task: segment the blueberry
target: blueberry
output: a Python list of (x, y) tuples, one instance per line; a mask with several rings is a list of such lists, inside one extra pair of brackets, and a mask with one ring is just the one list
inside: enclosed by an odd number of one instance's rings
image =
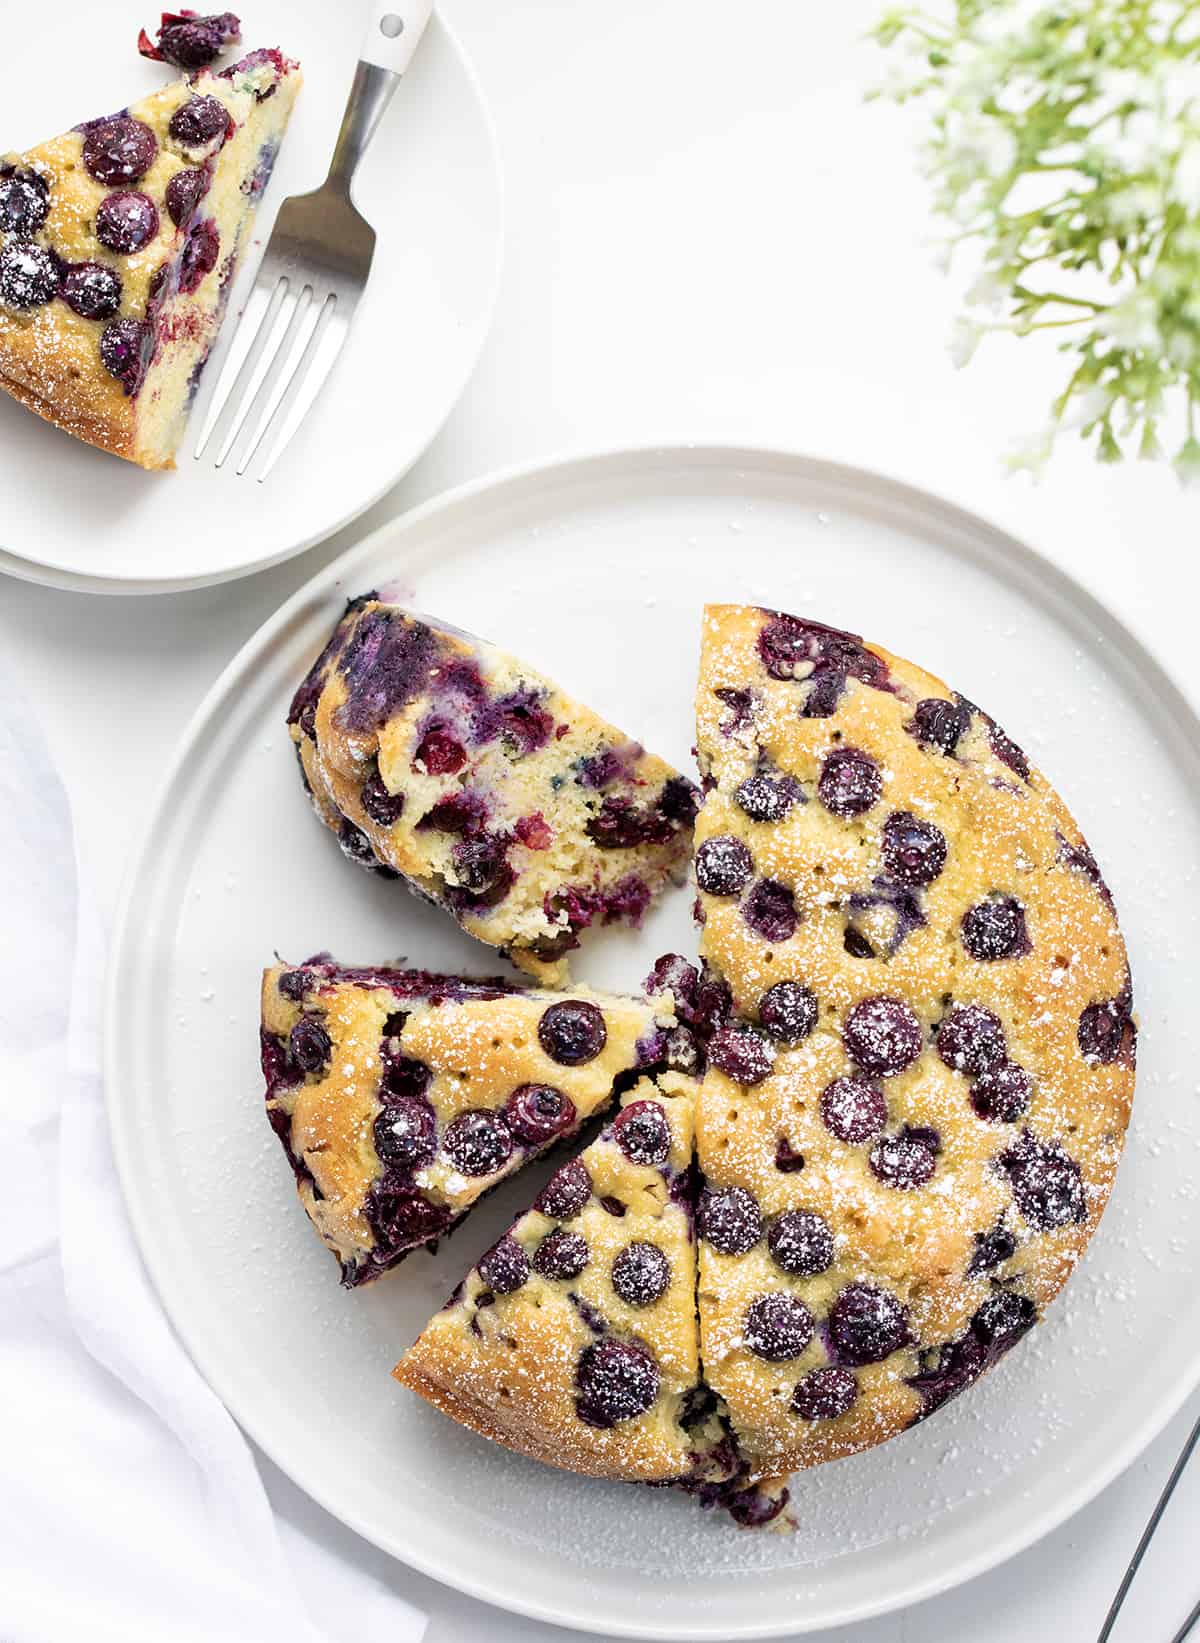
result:
[(134, 395), (141, 389), (153, 350), (153, 335), (148, 327), (133, 319), (128, 318), (112, 321), (101, 336), (100, 349), (101, 360), (107, 371), (121, 383), (127, 395)]
[(128, 255), (140, 250), (156, 236), (159, 226), (159, 216), (156, 206), (146, 194), (131, 189), (110, 193), (98, 207), (95, 219), (95, 234), (102, 246), (116, 253)]
[[(338, 724), (351, 732), (378, 729), (395, 713), (428, 687), (438, 659), (437, 640), (429, 627), (388, 609), (370, 608), (361, 615), (337, 659), (337, 668), (347, 681), (348, 694), (338, 711)], [(433, 774), (454, 772), (465, 762), (465, 752), (453, 741), (458, 761), (436, 768), (437, 760), (432, 757), (426, 768)], [(453, 740), (438, 731), (447, 745)], [(424, 746), (415, 755), (422, 760)]]
[(773, 1291), (756, 1299), (747, 1309), (742, 1333), (745, 1346), (757, 1356), (775, 1364), (797, 1358), (811, 1342), (814, 1327), (811, 1313), (801, 1300), (783, 1291)]
[(220, 240), (216, 225), (209, 217), (194, 223), (189, 229), (180, 257), (178, 282), (180, 293), (190, 294), (196, 291), (206, 276), (215, 269), (220, 256)]
[(328, 1031), (316, 1017), (307, 1014), (301, 1016), (292, 1028), (289, 1037), (289, 1053), (294, 1064), (310, 1075), (322, 1072), (329, 1062), (332, 1052), (332, 1043)]
[(883, 782), (882, 774), (875, 760), (859, 749), (847, 746), (834, 749), (824, 759), (818, 785), (818, 796), (822, 804), (833, 814), (846, 819), (858, 816), (871, 809), (881, 796)]
[(775, 1055), (774, 1049), (758, 1034), (747, 1028), (731, 1025), (720, 1028), (712, 1037), (708, 1046), (708, 1062), (739, 1083), (748, 1086), (760, 1084), (770, 1075)]
[(521, 1288), (528, 1279), (530, 1271), (530, 1262), (522, 1246), (511, 1236), (505, 1235), (480, 1258), (478, 1269), (481, 1278), (490, 1290), (499, 1294), (510, 1294)]
[(968, 1004), (954, 1007), (944, 1018), (938, 1031), (936, 1043), (939, 1056), (949, 1068), (971, 1075), (979, 1075), (1000, 1066), (1005, 1059), (1007, 1048), (1003, 1024), (993, 1012), (981, 1006)]
[(516, 1089), (509, 1097), (504, 1110), (510, 1130), (521, 1143), (529, 1147), (542, 1146), (575, 1125), (576, 1107), (560, 1089), (545, 1084), (527, 1083)]
[(1030, 1298), (1010, 1290), (995, 1290), (976, 1312), (971, 1322), (971, 1331), (987, 1346), (1005, 1350), (1030, 1329), (1037, 1320), (1036, 1305)]
[(911, 1342), (907, 1312), (901, 1302), (890, 1292), (866, 1283), (851, 1283), (840, 1292), (829, 1314), (829, 1331), (831, 1342), (843, 1364), (856, 1366), (879, 1362)]
[(698, 1204), (697, 1219), (700, 1233), (716, 1251), (729, 1255), (743, 1255), (754, 1247), (762, 1237), (763, 1223), (759, 1206), (753, 1194), (744, 1188), (733, 1187), (720, 1190), (705, 1189)]
[(285, 998), (293, 1002), (301, 1002), (314, 981), (311, 972), (303, 967), (284, 971), (278, 979), (278, 992)]
[(784, 980), (773, 985), (760, 999), (758, 1012), (760, 1024), (775, 1039), (783, 1044), (794, 1045), (808, 1037), (816, 1027), (819, 1011), (816, 997), (808, 987), (794, 980)]
[(656, 1244), (635, 1240), (621, 1250), (612, 1263), (611, 1278), (614, 1291), (628, 1305), (639, 1308), (653, 1304), (665, 1294), (671, 1283), (671, 1270), (669, 1260)]
[(984, 1072), (976, 1080), (970, 1092), (971, 1106), (981, 1119), (1003, 1123), (1013, 1123), (1027, 1110), (1032, 1090), (1032, 1078), (1024, 1068), (1010, 1061), (1003, 1061), (999, 1065)]
[(934, 748), (947, 755), (953, 755), (959, 742), (969, 728), (971, 720), (970, 710), (964, 703), (938, 698), (926, 698), (917, 703), (913, 719), (906, 728), (923, 745)]
[(623, 1201), (612, 1195), (603, 1195), (599, 1200), (601, 1206), (607, 1214), (618, 1219), (624, 1218), (628, 1208)]
[(721, 688), (714, 691), (713, 695), (730, 709), (730, 716), (721, 723), (720, 730), (723, 735), (729, 736), (746, 728), (750, 725), (753, 715), (753, 698), (749, 691), (732, 688)]
[(622, 1421), (632, 1419), (649, 1409), (658, 1396), (660, 1381), (659, 1370), (652, 1356), (645, 1348), (630, 1342), (607, 1339), (588, 1346), (580, 1356), (576, 1374), (577, 1397), (576, 1410), (581, 1421), (598, 1429), (608, 1429)]
[(887, 1119), (887, 1102), (882, 1090), (865, 1079), (851, 1076), (838, 1078), (826, 1087), (820, 1099), (820, 1113), (825, 1126), (837, 1138), (849, 1144), (857, 1144), (877, 1135), (883, 1128)]
[(786, 942), (793, 935), (799, 919), (792, 891), (786, 886), (775, 880), (763, 878), (754, 885), (741, 907), (741, 914), (747, 925), (766, 941), (774, 943)]
[(940, 1148), (940, 1139), (935, 1131), (922, 1127), (905, 1126), (894, 1135), (880, 1138), (871, 1149), (869, 1161), (873, 1174), (885, 1185), (898, 1190), (915, 1190), (927, 1185), (935, 1173), (937, 1155)]
[(368, 1193), (364, 1208), (367, 1220), (383, 1254), (388, 1255), (427, 1243), (444, 1232), (451, 1219), (451, 1212), (445, 1207), (431, 1202), (411, 1186), (394, 1184), (386, 1178), (376, 1183)]
[(805, 1159), (803, 1154), (793, 1147), (789, 1139), (781, 1134), (777, 1139), (774, 1161), (775, 1167), (779, 1172), (787, 1174), (795, 1173), (805, 1168)]
[(59, 285), (59, 268), (52, 254), (42, 246), (11, 238), (0, 251), (0, 301), (16, 310), (27, 310), (44, 305), (54, 297)]
[(780, 613), (774, 614), (760, 632), (758, 643), (759, 654), (769, 675), (775, 679), (810, 678), (818, 685), (830, 676), (837, 680), (839, 693), (846, 676), (850, 675), (879, 689), (889, 689), (888, 671), (882, 660), (866, 648), (859, 636), (815, 622)]
[(0, 231), (7, 235), (26, 237), (33, 235), (44, 223), (49, 211), (49, 186), (38, 173), (28, 169), (14, 169), (7, 175), (0, 178)]
[(437, 1151), (436, 1118), (428, 1103), (412, 1096), (390, 1097), (374, 1122), (373, 1135), (376, 1152), (382, 1161), (407, 1173), (414, 1172), (432, 1163)]
[(100, 350), (102, 362), (108, 371), (121, 382), (127, 395), (135, 395), (139, 392), (155, 352), (154, 333), (148, 324), (129, 318), (115, 320), (107, 325), (101, 337)]
[(1019, 957), (1030, 951), (1025, 911), (1020, 902), (1012, 896), (997, 896), (971, 907), (961, 920), (961, 937), (964, 948), (972, 958), (983, 963)]
[(549, 1279), (572, 1279), (578, 1276), (588, 1264), (590, 1253), (585, 1239), (560, 1227), (552, 1230), (542, 1239), (534, 1253), (532, 1264), (538, 1274)]
[(720, 835), (703, 840), (696, 853), (696, 877), (700, 889), (714, 896), (731, 896), (739, 893), (746, 885), (753, 873), (753, 857), (747, 845), (741, 840), (731, 835)]
[(444, 1149), (457, 1169), (465, 1176), (479, 1177), (495, 1173), (508, 1161), (513, 1149), (512, 1138), (502, 1116), (489, 1110), (469, 1110), (456, 1117), (447, 1128), (443, 1143)]
[(829, 1365), (812, 1370), (797, 1383), (792, 1395), (790, 1408), (800, 1417), (810, 1421), (835, 1419), (847, 1413), (856, 1400), (858, 1393), (857, 1379), (849, 1369)]
[(1038, 1230), (1049, 1231), (1071, 1224), (1082, 1224), (1087, 1219), (1087, 1205), (1080, 1166), (1057, 1141), (1044, 1142), (1027, 1129), (997, 1159), (998, 1167), (1008, 1176), (1016, 1203), (1025, 1219)]
[(883, 826), (881, 845), (883, 863), (888, 874), (901, 884), (920, 887), (930, 884), (942, 872), (947, 856), (947, 842), (944, 835), (933, 823), (906, 812), (893, 812)]
[(538, 1038), (542, 1048), (549, 1057), (561, 1065), (576, 1066), (591, 1061), (604, 1050), (607, 1040), (607, 1032), (603, 1014), (597, 1006), (589, 1002), (572, 1000), (549, 1006), (542, 1014), (538, 1027)]
[(1015, 1253), (1018, 1246), (1016, 1238), (1002, 1223), (987, 1232), (975, 1234), (975, 1248), (966, 1269), (966, 1276), (971, 1279), (1004, 1264)]
[(451, 853), (451, 859), (458, 884), (473, 896), (481, 896), (503, 884), (506, 889), (513, 882), (506, 855), (507, 840), (499, 836), (486, 834), (478, 838), (468, 839), (455, 845)]
[(576, 1158), (561, 1166), (538, 1195), (533, 1207), (549, 1218), (557, 1220), (568, 1220), (579, 1214), (591, 1197), (592, 1181), (586, 1167)]
[(189, 221), (211, 185), (211, 175), (207, 170), (198, 168), (184, 168), (175, 173), (167, 184), (165, 196), (168, 213), (176, 226), (181, 227)]
[(992, 752), (1002, 762), (1025, 780), (1029, 780), (1030, 768), (1029, 760), (1023, 750), (997, 725), (992, 723), (989, 732), (989, 744)]
[(666, 1162), (670, 1154), (671, 1136), (669, 1123), (660, 1106), (653, 1101), (641, 1100), (628, 1104), (616, 1117), (613, 1124), (613, 1136), (622, 1153), (635, 1165), (656, 1166)]
[(186, 147), (197, 148), (203, 147), (230, 130), (231, 120), (224, 106), (218, 98), (208, 95), (198, 95), (191, 97), (174, 112), (168, 126), (168, 134), (176, 142)]
[(71, 309), (83, 318), (93, 320), (109, 319), (119, 311), (122, 293), (122, 282), (118, 274), (106, 265), (94, 262), (85, 262), (70, 267), (63, 276), (58, 293)]
[(166, 62), (186, 72), (191, 72), (214, 63), (227, 44), (236, 43), (240, 38), (240, 20), (230, 12), (201, 16), (187, 11), (179, 14), (164, 13), (155, 45), (143, 29), (138, 42), (140, 54), (154, 60)]
[(393, 1055), (385, 1054), (382, 1086), (386, 1097), (422, 1097), (433, 1079), (432, 1071), (426, 1063), (418, 1059), (399, 1054)]
[(402, 816), (405, 806), (405, 794), (401, 792), (392, 794), (386, 786), (377, 768), (364, 783), (360, 791), (360, 798), (364, 812), (371, 821), (382, 827), (391, 827)]
[(922, 1047), (922, 1036), (919, 1022), (910, 1008), (898, 998), (876, 995), (863, 1000), (849, 1011), (843, 1026), (843, 1038), (849, 1055), (864, 1072), (877, 1077), (893, 1076), (902, 1072), (919, 1057)]
[(769, 1251), (776, 1264), (789, 1275), (807, 1277), (819, 1275), (829, 1269), (834, 1259), (833, 1235), (826, 1220), (816, 1212), (798, 1209), (784, 1212), (775, 1219), (769, 1229), (767, 1239)]
[(158, 143), (149, 126), (127, 115), (120, 115), (94, 123), (87, 128), (83, 143), (83, 160), (86, 169), (95, 180), (107, 186), (126, 185), (136, 182), (149, 170), (157, 155)]
[(745, 779), (735, 791), (733, 797), (738, 806), (750, 819), (760, 822), (776, 822), (784, 818), (793, 806), (804, 801), (804, 793), (798, 781), (787, 775), (772, 776), (759, 772)]
[(1080, 1051), (1085, 1060), (1093, 1064), (1111, 1064), (1119, 1058), (1128, 1036), (1132, 1038), (1133, 1029), (1128, 998), (1120, 997), (1091, 1004), (1084, 1009), (1080, 1017), (1077, 1030), (1077, 1040)]

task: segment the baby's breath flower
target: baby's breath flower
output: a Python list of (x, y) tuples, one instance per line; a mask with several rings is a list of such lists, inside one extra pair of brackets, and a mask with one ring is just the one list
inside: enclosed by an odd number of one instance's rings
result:
[(987, 331), (1057, 331), (1067, 374), (1049, 426), (1013, 454), (1012, 465), (1037, 470), (1045, 463), (1057, 432), (1076, 428), (1103, 461), (1159, 456), (1161, 418), (1187, 423), (1187, 435), (1172, 461), (1182, 481), (1200, 483), (1200, 444), (1192, 433), (1194, 408), (1200, 404), (1200, 0), (941, 0), (940, 11), (900, 6), (889, 9), (874, 31), (899, 68), (887, 94), (900, 101), (923, 100), (931, 116), (919, 163), (931, 181), (937, 213), (951, 226), (950, 244), (975, 249), (977, 266), (949, 346), (955, 364), (966, 364)]

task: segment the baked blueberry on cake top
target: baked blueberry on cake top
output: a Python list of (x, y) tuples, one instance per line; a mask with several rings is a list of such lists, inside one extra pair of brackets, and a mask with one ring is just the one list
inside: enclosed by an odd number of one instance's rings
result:
[(692, 1220), (693, 1080), (669, 1071), (641, 1081), (624, 1096), (620, 1112), (598, 1140), (557, 1171), (526, 1212), (479, 1262), (395, 1368), (396, 1378), (463, 1425), (518, 1452), (574, 1472), (630, 1481), (722, 1480), (733, 1466), (718, 1421), (700, 1390)]
[(353, 601), (293, 701), (288, 723), (316, 811), (355, 860), (402, 875), (417, 892), (448, 910), (468, 933), (499, 949), (539, 979), (562, 980), (563, 958), (589, 923), (637, 923), (664, 886), (685, 872), (697, 795), (689, 781), (531, 667), (493, 646), (369, 596)]
[(226, 296), (257, 200), (269, 177), (302, 78), (298, 66), (272, 48), (252, 52), (228, 69), (203, 68), (114, 114), (91, 120), (43, 145), (0, 161), (0, 386), (39, 416), (89, 443), (148, 469), (171, 468), (200, 375), (221, 322)]
[(707, 1183), (698, 1211), (701, 1348), (707, 1381), (724, 1400), (752, 1475), (793, 1470), (871, 1446), (927, 1415), (978, 1377), (1029, 1329), (1063, 1284), (1098, 1223), (1116, 1172), (1133, 1093), (1135, 1036), (1130, 975), (1111, 897), (1092, 854), (1060, 797), (993, 719), (922, 670), (855, 636), (782, 614), (745, 607), (714, 607), (706, 612), (696, 715), (705, 799), (696, 826), (696, 867), (704, 960), (729, 989), (729, 1016), (711, 1034), (697, 1116), (697, 1157)]
[(612, 1100), (614, 1081), (660, 1060), (671, 1015), (644, 1001), (580, 990), (569, 995), (410, 970), (342, 968), (322, 955), (296, 967), (278, 965), (264, 973), (262, 993), (262, 1057), (269, 1119), (292, 1163), (302, 1204), (323, 1240), (338, 1258), (347, 1287), (373, 1279), (409, 1252), (448, 1231), (486, 1190), (565, 1137)]

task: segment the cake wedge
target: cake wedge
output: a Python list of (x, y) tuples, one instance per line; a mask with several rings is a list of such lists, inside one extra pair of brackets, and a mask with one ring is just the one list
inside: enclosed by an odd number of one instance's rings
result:
[(89, 120), (47, 143), (0, 161), (0, 387), (45, 420), (94, 446), (148, 469), (172, 468), (199, 379), (221, 324), (225, 302), (256, 206), (271, 173), (301, 81), (299, 67), (276, 49), (253, 51), (227, 69), (205, 69), (169, 85), (115, 114)]

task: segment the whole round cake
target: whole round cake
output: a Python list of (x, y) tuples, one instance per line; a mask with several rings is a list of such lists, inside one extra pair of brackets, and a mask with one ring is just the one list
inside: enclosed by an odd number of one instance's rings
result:
[[(705, 611), (696, 718), (702, 797), (693, 837), (700, 964), (669, 954), (655, 965), (643, 1000), (554, 993), (405, 972), (344, 970), (323, 959), (266, 974), (264, 1057), (272, 1122), (288, 1149), (308, 1212), (356, 1284), (463, 1218), (482, 1191), (620, 1100), (612, 1125), (567, 1165), (472, 1270), (396, 1368), (397, 1379), (465, 1426), (540, 1461), (603, 1477), (677, 1484), (749, 1524), (785, 1523), (786, 1474), (878, 1444), (923, 1419), (976, 1380), (1032, 1328), (1084, 1252), (1112, 1188), (1132, 1104), (1136, 1038), (1129, 967), (1109, 890), (1065, 804), (995, 720), (933, 676), (848, 632), (752, 606)], [(488, 766), (491, 823), (533, 801), (549, 833), (576, 838), (593, 802), (515, 749), (514, 774)], [(314, 791), (323, 735), (332, 740), (331, 684), (347, 622), (298, 695), (292, 725)], [(647, 793), (603, 802), (654, 808), (676, 775), (656, 760), (622, 777)], [(373, 752), (338, 790), (336, 813), (363, 827), (361, 793), (376, 777)], [(531, 1091), (570, 1117), (515, 1145)], [(445, 689), (438, 670), (407, 691), (425, 736)], [(455, 1148), (467, 1117), (494, 1149), (469, 1180)], [(387, 618), (383, 640), (411, 641), (417, 619), (385, 606), (354, 604)], [(690, 814), (680, 809), (662, 846), (671, 859), (688, 845)], [(399, 866), (406, 841), (378, 827), (371, 851)], [(378, 1205), (418, 1206), (399, 1236)], [(476, 714), (458, 733), (490, 755)], [(583, 1013), (598, 1024), (593, 1043), (576, 1042)], [(569, 723), (593, 724), (589, 711), (572, 702)], [(463, 752), (464, 784), (484, 782)], [(571, 1028), (551, 1043), (547, 1021)]]

